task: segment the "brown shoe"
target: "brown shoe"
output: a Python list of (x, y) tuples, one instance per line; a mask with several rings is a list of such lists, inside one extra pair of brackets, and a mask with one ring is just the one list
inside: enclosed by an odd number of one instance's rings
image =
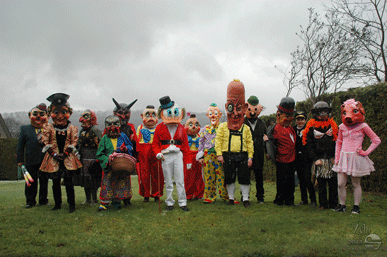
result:
[(234, 200), (229, 200), (227, 203), (227, 205), (234, 205)]

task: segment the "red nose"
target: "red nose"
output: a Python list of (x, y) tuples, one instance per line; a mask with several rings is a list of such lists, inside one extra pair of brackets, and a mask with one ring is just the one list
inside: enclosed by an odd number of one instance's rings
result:
[(347, 117), (346, 119), (345, 117), (345, 121), (347, 124), (351, 124), (353, 122), (351, 118)]

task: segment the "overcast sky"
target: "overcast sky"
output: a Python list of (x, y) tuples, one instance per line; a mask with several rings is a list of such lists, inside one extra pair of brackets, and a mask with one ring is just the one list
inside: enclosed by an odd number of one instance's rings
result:
[[(224, 108), (227, 84), (235, 78), (243, 81), (246, 91), (246, 99), (255, 94), (266, 108), (262, 115), (268, 115), (275, 112), (280, 100), (286, 93), (282, 75), (274, 66), (288, 68), (290, 61), (290, 54), (301, 43), (295, 33), (300, 31), (300, 25), (308, 25), (308, 7), (314, 8), (323, 15), (323, 4), (329, 5), (329, 0), (282, 0), (220, 1), (204, 0), (136, 1), (132, 0), (122, 1), (91, 0), (87, 1), (31, 1), (1, 0), (0, 5), (0, 113), (27, 111), (40, 102), (48, 104), (47, 97), (53, 93), (62, 92), (70, 95), (69, 102), (74, 109), (110, 110), (114, 108), (113, 97), (119, 102), (129, 103), (138, 98), (131, 110), (141, 110), (150, 104), (159, 107), (159, 98), (166, 95), (190, 112), (204, 112), (213, 101)], [(303, 92), (295, 90), (291, 95), (297, 102), (305, 99)]]

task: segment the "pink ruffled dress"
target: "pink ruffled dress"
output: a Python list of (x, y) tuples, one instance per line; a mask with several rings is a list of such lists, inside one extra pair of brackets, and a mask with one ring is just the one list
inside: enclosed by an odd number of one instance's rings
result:
[[(362, 123), (352, 126), (347, 126), (344, 124), (340, 124), (338, 136), (336, 143), (335, 164), (332, 169), (336, 172), (342, 172), (354, 177), (361, 177), (366, 175), (370, 175), (371, 172), (375, 170), (374, 167), (374, 163), (369, 159), (368, 155), (377, 148), (381, 141), (380, 139), (366, 123)], [(366, 151), (362, 151), (362, 145), (365, 135), (366, 135), (370, 138), (372, 143)], [(357, 152), (360, 150), (361, 155)]]

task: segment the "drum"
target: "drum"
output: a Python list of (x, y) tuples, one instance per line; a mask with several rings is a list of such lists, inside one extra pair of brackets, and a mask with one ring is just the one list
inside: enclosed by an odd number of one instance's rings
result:
[(128, 154), (122, 153), (117, 153), (115, 152), (109, 156), (109, 163), (111, 167), (113, 176), (125, 176), (136, 175), (136, 162), (137, 160), (132, 156)]

